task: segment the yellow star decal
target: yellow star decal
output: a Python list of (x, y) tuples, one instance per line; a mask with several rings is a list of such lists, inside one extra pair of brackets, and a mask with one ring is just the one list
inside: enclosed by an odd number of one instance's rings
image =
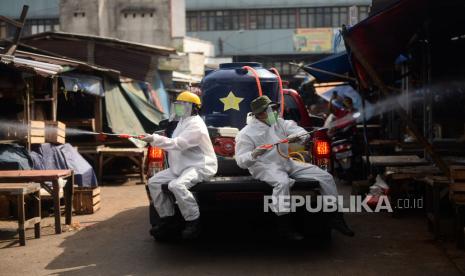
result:
[(243, 100), (245, 98), (242, 98), (236, 97), (232, 91), (230, 91), (227, 97), (221, 98), (220, 99), (221, 103), (222, 101), (224, 105), (224, 111), (231, 109), (234, 109), (240, 111), (239, 105)]

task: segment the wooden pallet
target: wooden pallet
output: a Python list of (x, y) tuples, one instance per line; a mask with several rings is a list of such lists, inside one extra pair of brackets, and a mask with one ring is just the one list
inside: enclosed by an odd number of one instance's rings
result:
[(80, 215), (85, 214), (92, 214), (99, 210), (101, 206), (100, 205), (100, 187), (90, 187), (92, 188), (84, 187), (78, 187), (74, 189), (73, 207), (76, 214)]

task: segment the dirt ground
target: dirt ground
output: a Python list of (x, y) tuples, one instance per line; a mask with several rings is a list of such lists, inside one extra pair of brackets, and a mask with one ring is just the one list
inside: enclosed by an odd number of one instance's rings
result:
[(102, 186), (102, 209), (93, 215), (75, 216), (73, 226), (60, 235), (54, 235), (52, 218), (47, 218), (43, 221), (42, 238), (33, 240), (33, 234), (30, 229), (27, 234), (28, 239), (25, 247), (21, 247), (15, 239), (14, 223), (0, 223), (0, 228), (11, 228), (0, 230), (0, 275), (207, 275), (273, 275), (306, 274), (321, 275), (459, 275), (465, 272), (465, 254), (454, 249), (453, 244), (434, 241), (427, 229), (424, 217), (420, 214), (410, 214), (401, 218), (392, 218), (388, 213), (372, 214), (352, 214), (346, 217), (356, 233), (355, 238), (348, 238), (335, 233), (332, 243), (328, 245), (321, 245), (316, 241), (301, 245), (292, 245), (277, 242), (271, 239), (265, 240), (252, 236), (244, 239), (236, 236), (233, 240), (234, 231), (221, 232), (193, 243), (180, 242), (168, 244), (156, 243), (148, 233), (149, 227), (147, 201), (144, 186), (130, 183), (120, 186)]

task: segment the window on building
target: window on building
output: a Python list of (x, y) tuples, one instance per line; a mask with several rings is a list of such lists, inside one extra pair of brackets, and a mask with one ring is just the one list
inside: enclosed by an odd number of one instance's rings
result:
[(313, 8), (303, 8), (298, 10), (300, 10), (300, 28), (310, 28), (315, 27), (315, 9)]
[(247, 26), (251, 29), (257, 29), (257, 10), (249, 10), (249, 26)]
[(197, 12), (188, 12), (186, 13), (187, 31), (189, 32), (193, 32), (198, 31), (197, 18)]
[(208, 29), (208, 21), (207, 12), (202, 12), (200, 13), (199, 24), (199, 31), (207, 31)]
[[(42, 32), (53, 31), (59, 31), (59, 19), (55, 18), (56, 19), (32, 19), (26, 20), (25, 26), (22, 34), (23, 36), (40, 33)], [(14, 33), (14, 29), (12, 32)]]
[(232, 29), (235, 30), (246, 29), (247, 23), (247, 14), (245, 10), (232, 10), (231, 13)]
[(280, 11), (280, 19), (281, 23), (279, 28), (288, 28), (289, 24), (289, 17), (288, 10), (286, 9), (284, 9)]
[(339, 27), (343, 25), (344, 24), (348, 24), (348, 7), (333, 7), (332, 10), (332, 27)]
[(265, 16), (264, 14), (265, 20), (264, 18), (265, 22), (264, 28), (267, 29), (271, 29), (273, 26), (273, 17), (272, 11), (271, 9), (267, 9), (266, 11), (265, 9)]
[(358, 9), (359, 21), (360, 21), (368, 17), (369, 9), (369, 7), (367, 6), (359, 6)]
[(316, 8), (315, 11), (315, 27), (324, 27), (324, 12), (323, 8)]
[(322, 27), (331, 27), (332, 25), (332, 9), (329, 7), (325, 7), (323, 11), (324, 16), (323, 17), (324, 19)]
[(223, 15), (223, 11), (216, 11), (215, 14), (215, 19), (214, 30), (227, 30), (225, 22)]
[(280, 10), (278, 9), (273, 9), (272, 13), (273, 23), (272, 22), (273, 29), (279, 29), (280, 27)]
[(265, 29), (265, 11), (263, 10), (257, 10), (256, 14), (257, 18), (257, 29)]
[(288, 28), (296, 28), (297, 26), (297, 21), (296, 23), (297, 18), (296, 9), (289, 9), (288, 12), (289, 19), (288, 20)]
[(207, 16), (208, 20), (208, 30), (211, 31), (215, 30), (215, 11), (210, 11)]
[[(223, 11), (223, 29), (226, 30), (232, 30), (232, 26), (231, 15), (230, 11)], [(220, 29), (221, 31), (221, 28)]]
[[(344, 24), (348, 24), (349, 18), (349, 7), (344, 6), (338, 7), (326, 7), (306, 8), (292, 9), (294, 8), (285, 9), (281, 8), (269, 9), (233, 10), (201, 11), (195, 11), (187, 12), (186, 17), (186, 28), (188, 32), (199, 31), (255, 29), (282, 29), (328, 27), (339, 27)], [(368, 6), (358, 6), (360, 20), (364, 18), (368, 15)]]

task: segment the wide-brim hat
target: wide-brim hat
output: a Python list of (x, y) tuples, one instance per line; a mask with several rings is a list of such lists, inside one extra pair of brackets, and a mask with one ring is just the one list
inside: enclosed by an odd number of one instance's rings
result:
[(264, 95), (265, 96), (261, 96), (253, 100), (250, 105), (252, 113), (257, 114), (258, 114), (265, 111), (266, 110), (268, 106), (273, 105), (278, 105), (278, 104), (270, 100), (268, 96)]

